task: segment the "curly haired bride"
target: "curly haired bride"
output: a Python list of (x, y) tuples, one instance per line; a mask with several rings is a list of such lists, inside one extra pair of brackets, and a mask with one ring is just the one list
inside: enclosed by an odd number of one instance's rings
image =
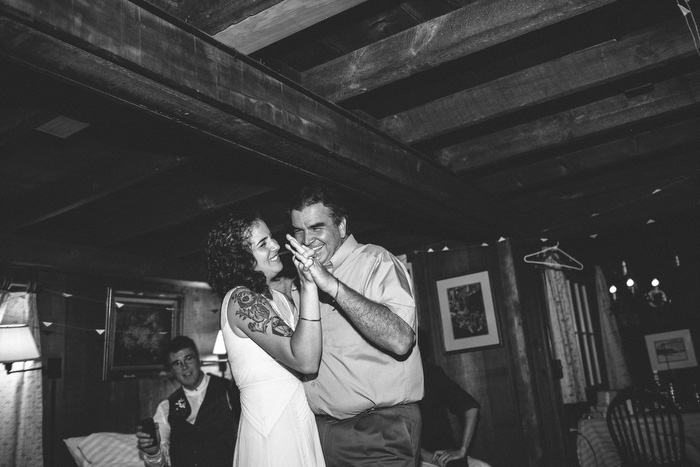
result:
[(240, 392), (242, 410), (233, 465), (248, 467), (325, 467), (314, 416), (307, 403), (301, 379), (302, 375), (317, 373), (322, 351), (322, 332), (319, 307), (318, 290), (335, 293), (336, 279), (315, 259), (314, 251), (300, 244), (288, 234), (286, 248), (291, 251), (300, 279), (300, 309), (298, 313), (290, 299), (283, 294), (270, 288), (270, 282), (282, 269), (279, 244), (273, 239), (265, 222), (256, 215), (252, 214), (240, 217), (227, 216), (209, 234), (207, 249), (209, 283), (222, 298), (220, 320), (232, 373)]

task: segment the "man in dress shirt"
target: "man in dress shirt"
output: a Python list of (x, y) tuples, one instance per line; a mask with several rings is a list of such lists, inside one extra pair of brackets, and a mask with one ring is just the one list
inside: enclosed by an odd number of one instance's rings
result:
[(232, 463), (240, 408), (239, 398), (232, 383), (224, 378), (202, 372), (200, 358), (196, 345), (188, 336), (177, 336), (170, 341), (167, 348), (167, 368), (182, 386), (158, 405), (154, 418), (157, 438), (156, 442), (139, 427), (137, 432), (138, 448), (143, 451), (146, 467), (192, 467), (196, 466), (217, 467), (230, 467)]
[(412, 467), (418, 464), (421, 417), (417, 402), (423, 397), (423, 375), (420, 355), (415, 343), (417, 319), (411, 281), (404, 265), (383, 247), (359, 244), (349, 232), (346, 211), (333, 190), (323, 186), (303, 188), (291, 206), (290, 213), (295, 239), (316, 251), (315, 258), (337, 278), (337, 287), (333, 296), (323, 295), (321, 299), (321, 317), (323, 321), (323, 354), (318, 374), (307, 379), (305, 388), (310, 406), (317, 416), (317, 423), (327, 466), (373, 466)]

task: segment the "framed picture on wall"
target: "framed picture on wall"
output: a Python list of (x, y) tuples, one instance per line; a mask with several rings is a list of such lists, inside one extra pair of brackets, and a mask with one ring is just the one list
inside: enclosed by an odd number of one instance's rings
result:
[(441, 318), (444, 347), (446, 352), (474, 350), (500, 345), (500, 338), (491, 286), (488, 271), (483, 271), (457, 277), (441, 280), (436, 282)]
[(652, 370), (659, 371), (693, 367), (697, 366), (697, 361), (691, 336), (689, 329), (685, 329), (655, 334), (647, 335), (645, 337)]
[(171, 338), (181, 333), (182, 307), (183, 296), (175, 294), (169, 294), (115, 290), (108, 288), (105, 333), (103, 380), (110, 380), (166, 374), (163, 367), (162, 358), (165, 347)]

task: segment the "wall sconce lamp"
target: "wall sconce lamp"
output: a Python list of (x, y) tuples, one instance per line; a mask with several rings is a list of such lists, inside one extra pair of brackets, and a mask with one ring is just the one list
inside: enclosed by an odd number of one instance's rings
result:
[(13, 363), (39, 359), (40, 355), (36, 344), (28, 326), (26, 325), (4, 325), (0, 326), (0, 363), (4, 363), (6, 370), (8, 374), (26, 371), (37, 370), (42, 368), (33, 368), (11, 371)]
[(39, 351), (28, 325), (24, 324), (19, 324), (15, 325), (0, 325), (0, 363), (4, 364), (7, 374), (38, 370), (42, 370), (50, 378), (54, 379), (61, 377), (61, 358), (49, 358), (47, 361), (47, 367), (36, 367), (17, 370), (12, 370), (13, 363), (34, 360), (40, 358)]
[(35, 367), (12, 371), (12, 363), (40, 359), (38, 348), (28, 325), (24, 324), (18, 325), (0, 325), (0, 363), (4, 363), (7, 374), (38, 370), (42, 370), (42, 374), (46, 375), (51, 381), (50, 431), (49, 458), (55, 460), (55, 433), (56, 379), (61, 377), (61, 358), (47, 358), (46, 367)]

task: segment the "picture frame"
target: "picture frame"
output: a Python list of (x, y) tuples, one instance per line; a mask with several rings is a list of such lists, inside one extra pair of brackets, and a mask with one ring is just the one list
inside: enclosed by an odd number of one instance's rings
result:
[(697, 367), (697, 360), (689, 328), (667, 332), (648, 335), (645, 335), (645, 339), (648, 353), (651, 365), (653, 371), (667, 371), (675, 369)]
[(103, 375), (103, 381), (131, 378), (167, 375), (162, 358), (165, 347), (172, 337), (181, 334), (182, 322), (182, 308), (183, 296), (176, 294), (114, 290), (109, 287), (107, 293)]
[(445, 352), (468, 351), (495, 347), (501, 344), (500, 333), (498, 325), (492, 290), (488, 270), (437, 281), (436, 284), (439, 302), (442, 331)]

